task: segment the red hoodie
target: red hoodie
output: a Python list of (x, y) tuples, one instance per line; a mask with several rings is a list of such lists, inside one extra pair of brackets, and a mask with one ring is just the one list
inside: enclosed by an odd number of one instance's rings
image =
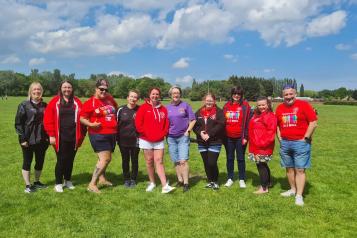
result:
[(169, 127), (169, 123), (167, 109), (163, 105), (159, 104), (158, 106), (154, 107), (147, 101), (142, 105), (141, 105), (136, 114), (135, 121), (136, 130), (139, 134), (139, 138), (143, 139), (150, 142), (157, 142), (162, 141), (167, 134)]
[[(44, 113), (44, 127), (47, 134), (51, 137), (55, 137), (56, 140), (55, 149), (58, 153), (59, 149), (59, 137), (60, 129), (59, 131), (60, 125), (59, 116), (60, 96), (54, 96), (48, 104)], [(76, 97), (74, 97), (75, 122), (76, 126), (76, 139), (75, 150), (77, 150), (81, 145), (83, 141), (86, 131), (85, 127), (81, 126), (80, 121), (80, 113), (82, 109), (82, 104), (80, 100)]]
[(254, 154), (261, 155), (272, 155), (273, 153), (275, 142), (275, 136), (276, 132), (277, 124), (276, 118), (273, 112), (265, 112), (259, 115), (254, 114), (249, 123), (249, 130), (248, 128), (249, 136), (249, 152)]

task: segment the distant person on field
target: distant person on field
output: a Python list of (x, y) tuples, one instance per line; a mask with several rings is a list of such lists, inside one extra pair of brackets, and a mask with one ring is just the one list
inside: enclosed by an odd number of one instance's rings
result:
[(137, 131), (139, 134), (139, 146), (144, 152), (144, 158), (145, 158), (148, 175), (150, 182), (146, 189), (146, 192), (152, 192), (156, 186), (155, 179), (155, 168), (161, 182), (162, 188), (162, 193), (168, 193), (174, 190), (176, 188), (170, 186), (165, 175), (164, 160), (164, 139), (168, 132), (169, 125), (167, 109), (160, 103), (161, 93), (159, 88), (154, 87), (149, 90), (149, 98), (142, 104), (137, 112), (135, 120), (135, 124)]
[(193, 130), (197, 137), (198, 149), (201, 155), (203, 161), (208, 183), (205, 187), (215, 190), (219, 190), (218, 179), (219, 175), (218, 164), (217, 164), (219, 155), (221, 148), (223, 142), (224, 136), (225, 121), (223, 111), (216, 104), (216, 99), (214, 95), (209, 93), (204, 96), (203, 101), (204, 105), (195, 113), (196, 118), (196, 122)]
[[(136, 113), (139, 108), (137, 104), (139, 97), (139, 93), (135, 90), (130, 90), (127, 97), (127, 104), (119, 107), (117, 114), (118, 129), (117, 132), (117, 142), (120, 149), (122, 160), (122, 168), (124, 179), (124, 186), (128, 188), (132, 188), (136, 186), (136, 182), (138, 173), (138, 157), (140, 149), (138, 142), (138, 135), (136, 131), (135, 122)], [(131, 172), (130, 169), (130, 161), (131, 163)]]
[[(19, 104), (15, 120), (15, 128), (19, 138), (19, 142), (22, 150), (23, 156), (22, 175), (25, 182), (25, 193), (29, 193), (34, 192), (38, 189), (47, 188), (47, 186), (39, 181), (43, 167), (45, 155), (49, 143), (47, 134), (44, 130), (43, 119), (44, 112), (47, 105), (42, 99), (43, 89), (40, 83), (34, 81), (30, 86), (28, 92), (28, 99)], [(35, 175), (34, 184), (31, 186), (30, 177), (31, 165), (34, 153), (36, 162), (34, 167), (35, 171)]]
[(234, 178), (234, 164), (235, 158), (237, 159), (238, 169), (239, 184), (240, 188), (246, 188), (245, 180), (246, 176), (245, 172), (246, 170), (245, 157), (245, 153), (247, 145), (248, 139), (248, 127), (251, 114), (250, 104), (244, 99), (244, 90), (240, 86), (231, 88), (230, 100), (224, 105), (223, 110), (225, 117), (225, 126), (226, 138), (225, 143), (227, 162), (226, 160), (227, 174), (227, 181), (224, 186), (229, 187), (233, 186)]
[(82, 143), (86, 132), (85, 127), (82, 127), (79, 121), (82, 104), (80, 100), (74, 94), (73, 84), (69, 81), (65, 80), (60, 85), (59, 91), (58, 95), (52, 98), (46, 109), (44, 117), (44, 123), (45, 129), (50, 138), (50, 144), (54, 146), (57, 158), (55, 170), (55, 178), (56, 178), (54, 190), (57, 192), (62, 193), (64, 188), (75, 189), (71, 179), (74, 159), (78, 149)]
[(271, 175), (268, 163), (272, 158), (275, 142), (276, 129), (277, 129), (276, 117), (272, 111), (272, 107), (271, 102), (267, 97), (258, 97), (256, 107), (254, 111), (254, 114), (249, 123), (249, 158), (256, 163), (257, 168), (259, 173), (261, 185), (258, 190), (253, 193), (260, 194), (267, 193), (269, 187), (271, 183)]
[(195, 115), (192, 110), (191, 106), (187, 103), (181, 100), (181, 96), (182, 92), (181, 88), (177, 86), (172, 86), (169, 91), (172, 101), (167, 107), (169, 122), (170, 122), (169, 131), (167, 139), (168, 147), (171, 159), (175, 165), (176, 173), (178, 181), (178, 185), (183, 187), (183, 192), (187, 192), (189, 189), (189, 170), (188, 161), (189, 157), (190, 137), (190, 133), (196, 121)]
[(88, 130), (90, 142), (95, 153), (97, 154), (98, 160), (90, 182), (87, 188), (88, 192), (100, 193), (97, 184), (104, 186), (112, 186), (113, 184), (105, 178), (105, 172), (112, 158), (112, 153), (114, 152), (116, 144), (117, 124), (116, 114), (118, 106), (115, 100), (108, 92), (109, 88), (109, 82), (105, 79), (100, 79), (96, 82), (94, 95), (87, 100), (83, 105), (83, 109), (81, 113), (80, 120), (82, 124), (88, 127)]
[(307, 102), (296, 99), (297, 94), (292, 85), (286, 85), (283, 90), (283, 103), (278, 106), (276, 110), (276, 114), (278, 126), (278, 136), (280, 143), (281, 166), (286, 168), (286, 172), (290, 187), (290, 189), (280, 194), (285, 197), (295, 196), (295, 205), (304, 206), (303, 195), (306, 180), (305, 169), (310, 168), (311, 164), (311, 146), (312, 136), (317, 124), (317, 116), (312, 106)]

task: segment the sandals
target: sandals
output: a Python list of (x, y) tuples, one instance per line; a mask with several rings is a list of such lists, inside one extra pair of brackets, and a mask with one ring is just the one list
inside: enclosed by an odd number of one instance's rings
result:
[(88, 186), (87, 189), (88, 192), (97, 193), (95, 194), (99, 194), (102, 192), (96, 187), (94, 187)]

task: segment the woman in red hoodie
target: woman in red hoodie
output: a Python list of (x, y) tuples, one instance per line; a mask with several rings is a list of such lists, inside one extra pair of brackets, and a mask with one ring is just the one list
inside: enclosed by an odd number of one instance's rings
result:
[(167, 182), (163, 161), (164, 151), (164, 138), (168, 133), (169, 123), (167, 110), (160, 102), (161, 92), (159, 88), (152, 88), (149, 92), (149, 99), (146, 99), (145, 103), (141, 105), (136, 114), (135, 122), (136, 129), (139, 134), (139, 146), (144, 152), (144, 157), (146, 161), (147, 170), (150, 182), (145, 191), (150, 192), (156, 187), (155, 180), (155, 171), (154, 164), (162, 185), (162, 193), (169, 193), (175, 188), (170, 186)]
[(105, 172), (107, 167), (110, 162), (115, 148), (116, 142), (117, 125), (116, 116), (116, 111), (118, 106), (113, 97), (108, 92), (109, 83), (104, 79), (99, 79), (96, 83), (95, 94), (84, 103), (80, 119), (81, 123), (88, 127), (89, 138), (94, 152), (97, 153), (98, 159), (95, 170), (94, 170), (91, 181), (88, 186), (87, 190), (96, 193), (100, 193), (100, 192), (97, 186), (97, 179), (100, 185), (108, 186), (112, 186), (112, 183), (105, 178)]
[(265, 97), (259, 97), (257, 100), (257, 106), (254, 111), (254, 114), (250, 121), (249, 126), (249, 158), (255, 162), (257, 166), (258, 170), (260, 176), (261, 184), (260, 188), (253, 193), (260, 194), (267, 193), (271, 182), (270, 174), (270, 170), (267, 163), (272, 157), (273, 152), (275, 143), (275, 136), (276, 132), (277, 124), (276, 118), (272, 110), (271, 102)]
[(72, 82), (64, 80), (60, 85), (59, 93), (49, 102), (44, 114), (44, 126), (45, 130), (49, 136), (50, 144), (54, 146), (57, 157), (57, 161), (55, 169), (55, 174), (56, 180), (54, 188), (56, 192), (63, 192), (63, 187), (73, 190), (75, 188), (71, 182), (71, 178), (73, 166), (73, 163), (77, 150), (82, 143), (86, 132), (85, 128), (80, 125), (79, 117), (82, 107), (82, 103), (78, 98), (74, 96)]

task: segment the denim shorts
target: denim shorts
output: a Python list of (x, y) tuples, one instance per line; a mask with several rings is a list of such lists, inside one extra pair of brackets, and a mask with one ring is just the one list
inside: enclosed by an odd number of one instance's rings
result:
[(89, 134), (90, 143), (91, 143), (93, 149), (96, 153), (104, 151), (109, 151), (114, 152), (114, 151), (116, 144), (116, 135), (114, 134)]
[(300, 141), (294, 140), (296, 141), (286, 140), (281, 140), (280, 149), (281, 162), (281, 166), (287, 168), (299, 168), (303, 169), (310, 168), (311, 166), (311, 144), (308, 143), (304, 141)]
[(176, 163), (183, 160), (188, 160), (189, 158), (189, 151), (190, 141), (189, 136), (182, 135), (181, 137), (176, 137), (178, 138), (172, 137), (167, 137), (167, 140), (169, 152), (171, 159), (174, 163)]
[(142, 149), (164, 149), (165, 146), (164, 141), (164, 140), (157, 142), (152, 142), (139, 138), (139, 148)]
[(219, 144), (214, 144), (216, 145), (198, 145), (198, 149), (200, 153), (202, 152), (206, 152), (210, 151), (211, 152), (220, 153), (221, 147), (223, 145)]

